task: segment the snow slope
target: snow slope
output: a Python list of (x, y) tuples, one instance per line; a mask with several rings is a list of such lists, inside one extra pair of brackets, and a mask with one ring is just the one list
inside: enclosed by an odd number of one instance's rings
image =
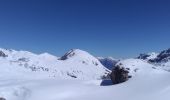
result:
[(127, 60), (123, 60), (117, 63), (117, 65), (119, 65), (125, 68), (131, 69), (129, 71), (130, 73), (128, 74), (132, 75), (132, 77), (140, 74), (141, 75), (146, 75), (154, 73), (164, 72), (166, 71), (164, 71), (158, 67), (158, 68), (151, 64), (150, 64), (147, 62), (143, 60), (137, 59), (125, 59)]
[(22, 78), (53, 78), (72, 79), (74, 78), (79, 79), (100, 79), (104, 76), (110, 71), (104, 67), (97, 59), (88, 53), (84, 51), (77, 49), (71, 50), (67, 53), (64, 56), (69, 58), (66, 60), (59, 60), (60, 58), (47, 53), (39, 54), (41, 55), (34, 54), (30, 52), (26, 51), (20, 51), (10, 50), (0, 49), (0, 51), (7, 55), (6, 57), (0, 57), (0, 64), (1, 62), (0, 71), (0, 77), (4, 77), (5, 76), (11, 78), (13, 75), (13, 77)]
[(132, 77), (126, 82), (120, 84), (114, 85), (100, 85), (106, 80), (99, 80), (102, 76), (107, 74), (108, 70), (100, 63), (100, 61), (87, 52), (77, 49), (71, 50), (62, 57), (56, 57), (47, 53), (42, 54), (38, 55), (25, 51), (21, 51), (9, 50), (1, 49), (0, 60), (0, 65), (0, 97), (6, 98), (6, 100), (169, 100), (170, 96), (170, 72), (164, 70), (160, 67), (150, 63), (148, 61), (140, 59), (128, 59), (119, 61), (117, 64), (123, 67), (128, 68)]
[[(166, 71), (159, 69), (151, 68), (154, 66), (146, 62), (138, 59), (128, 59), (126, 60), (122, 60), (119, 64), (121, 63), (122, 66), (125, 66), (131, 70), (130, 74), (132, 75), (132, 78), (128, 81), (124, 83), (116, 85), (108, 86), (100, 86), (101, 80), (73, 80), (53, 79), (49, 79), (27, 80), (0, 80), (0, 96), (5, 98), (8, 100), (169, 100), (170, 96), (170, 73)], [(134, 71), (137, 67), (138, 71)]]

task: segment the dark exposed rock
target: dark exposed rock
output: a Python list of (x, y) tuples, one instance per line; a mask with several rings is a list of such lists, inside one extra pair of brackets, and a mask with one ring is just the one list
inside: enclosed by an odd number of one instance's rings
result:
[(151, 55), (146, 54), (141, 54), (136, 58), (145, 60)]
[(113, 84), (118, 84), (126, 81), (130, 78), (132, 77), (128, 75), (129, 71), (127, 71), (131, 69), (125, 69), (124, 67), (120, 67), (120, 65), (118, 65), (114, 68), (116, 69), (113, 69), (111, 74), (110, 75), (111, 81), (112, 79)]
[(61, 60), (66, 60), (70, 57), (71, 57), (75, 55), (74, 49), (71, 49), (70, 51), (65, 54), (65, 55), (58, 59)]
[(0, 100), (7, 100), (5, 98), (1, 97), (0, 96)]
[(170, 49), (166, 50), (165, 50), (160, 53), (155, 59), (150, 59), (149, 62), (154, 63), (166, 62), (170, 60)]
[(22, 57), (24, 58), (19, 58), (18, 61), (27, 62), (30, 60), (27, 58)]
[(7, 55), (2, 51), (0, 51), (0, 57), (7, 57)]
[(105, 80), (106, 80), (110, 79), (110, 75), (107, 73), (104, 74), (106, 75), (102, 75), (100, 79)]
[(67, 72), (67, 75), (73, 78), (77, 78), (77, 76), (72, 73)]

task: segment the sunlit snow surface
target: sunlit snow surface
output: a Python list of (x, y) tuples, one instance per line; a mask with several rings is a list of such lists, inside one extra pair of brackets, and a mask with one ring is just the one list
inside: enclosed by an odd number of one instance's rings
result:
[(170, 73), (162, 70), (160, 69), (153, 69), (152, 66), (140, 60), (133, 59), (129, 59), (121, 62), (122, 64), (127, 66), (127, 67), (132, 69), (139, 68), (137, 72), (136, 73), (132, 71), (131, 74), (132, 74), (132, 78), (128, 81), (124, 83), (116, 85), (102, 86), (100, 86), (101, 82), (101, 80), (83, 80), (77, 79), (79, 80), (67, 79), (14, 79), (16, 78), (6, 80), (5, 78), (0, 80), (0, 96), (5, 98), (8, 100), (169, 100), (170, 96)]
[(141, 76), (137, 76), (133, 78), (127, 82), (117, 85), (109, 86), (100, 86), (101, 81), (97, 80), (98, 81), (92, 80), (94, 81), (72, 80), (61, 80), (53, 79), (33, 80), (1, 80), (0, 83), (0, 96), (4, 97), (8, 100), (169, 100), (170, 96), (170, 78), (169, 80), (170, 74), (168, 73), (161, 73), (157, 74), (153, 74), (145, 77)]
[[(9, 54), (12, 53), (8, 58), (0, 58), (0, 97), (6, 98), (6, 100), (169, 100), (170, 96), (170, 72), (163, 70), (157, 66), (152, 65), (143, 60), (137, 59), (130, 59), (119, 61), (121, 62), (117, 63), (126, 68), (130, 68), (130, 75), (132, 75), (131, 79), (124, 83), (116, 85), (109, 85), (103, 83), (101, 87), (102, 80), (97, 79), (104, 73), (106, 69), (100, 64), (98, 60), (86, 52), (78, 50), (75, 51), (75, 56), (71, 57), (64, 61), (59, 61), (58, 58), (48, 54), (47, 53), (39, 55), (38, 56), (28, 52), (6, 51), (5, 53)], [(49, 71), (43, 71), (38, 69), (34, 70), (29, 69), (29, 65), (28, 67), (21, 64), (27, 63), (30, 65), (36, 64), (35, 68), (36, 67), (41, 66), (49, 68)], [(71, 78), (67, 73), (74, 72), (74, 70), (82, 71), (82, 73), (76, 73), (78, 74), (73, 73), (77, 78)], [(24, 57), (29, 57), (29, 60), (25, 59), (18, 59)], [(64, 72), (62, 75), (60, 71)], [(56, 72), (52, 72), (56, 70)]]
[(0, 78), (9, 73), (11, 73), (6, 76), (6, 78), (8, 77), (10, 78), (15, 76), (20, 78), (21, 75), (23, 77), (21, 78), (26, 78), (34, 76), (34, 78), (39, 78), (37, 79), (44, 77), (49, 78), (57, 78), (68, 79), (72, 78), (81, 79), (101, 79), (102, 76), (107, 74), (108, 73), (108, 69), (105, 68), (98, 60), (98, 59), (94, 57), (90, 54), (88, 52), (77, 49), (76, 49), (69, 51), (70, 55), (66, 55), (68, 56), (68, 59), (64, 60), (59, 60), (59, 57), (56, 57), (47, 53), (44, 53), (39, 55), (29, 52), (25, 51), (21, 51), (9, 50), (0, 49), (0, 51), (2, 51), (8, 56), (6, 57), (0, 57), (0, 65), (1, 63), (0, 70)]

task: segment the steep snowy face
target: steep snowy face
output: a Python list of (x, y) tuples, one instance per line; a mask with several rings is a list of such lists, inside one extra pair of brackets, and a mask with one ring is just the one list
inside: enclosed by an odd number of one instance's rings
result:
[(97, 57), (97, 58), (101, 63), (101, 64), (110, 70), (112, 70), (115, 66), (115, 64), (120, 60), (115, 59), (111, 57), (104, 58), (102, 57)]
[(144, 53), (139, 55), (137, 58), (140, 59), (146, 60), (146, 61), (154, 59), (158, 56), (158, 53), (153, 52), (151, 53), (146, 54)]
[[(84, 51), (77, 49), (71, 50), (62, 57), (60, 58), (47, 53), (39, 54), (39, 55), (26, 51), (20, 51), (10, 50), (0, 49), (0, 62), (1, 64), (0, 69), (1, 67), (0, 73), (1, 73), (0, 77), (2, 77), (6, 75), (10, 77), (27, 78), (55, 78), (70, 79), (74, 78), (79, 79), (100, 79), (105, 76), (106, 76), (109, 71), (109, 70), (104, 67), (97, 59), (88, 53)], [(62, 59), (60, 59), (64, 57), (68, 58), (64, 60)]]
[(159, 63), (164, 62), (168, 62), (170, 59), (170, 49), (169, 49), (162, 51), (160, 54), (159, 53), (155, 59), (151, 59), (150, 62)]
[(169, 49), (162, 51), (155, 59), (149, 60), (150, 62), (155, 64), (155, 65), (159, 66), (165, 70), (168, 71), (170, 71), (170, 49)]
[(159, 67), (167, 71), (170, 71), (170, 49), (166, 49), (168, 50), (163, 50), (162, 52), (158, 53), (151, 53), (150, 55), (148, 54), (142, 54), (137, 58), (140, 59), (144, 60), (151, 64), (156, 65), (154, 66)]
[(151, 62), (149, 63), (165, 63), (169, 61), (170, 61), (170, 49), (166, 49), (168, 50), (163, 50), (163, 51), (159, 53), (155, 53), (143, 54), (139, 54), (141, 55), (136, 58), (141, 59)]

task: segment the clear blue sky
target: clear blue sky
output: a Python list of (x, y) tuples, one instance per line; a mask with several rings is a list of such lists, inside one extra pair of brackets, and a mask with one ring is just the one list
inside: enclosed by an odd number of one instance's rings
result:
[(72, 48), (79, 48), (88, 51), (94, 55), (101, 56), (126, 57), (132, 57), (137, 55), (142, 52), (159, 51), (170, 47), (170, 1), (166, 0), (0, 0), (0, 48), (10, 48), (20, 50), (28, 50), (36, 53), (47, 52), (55, 55), (60, 56), (67, 51)]

